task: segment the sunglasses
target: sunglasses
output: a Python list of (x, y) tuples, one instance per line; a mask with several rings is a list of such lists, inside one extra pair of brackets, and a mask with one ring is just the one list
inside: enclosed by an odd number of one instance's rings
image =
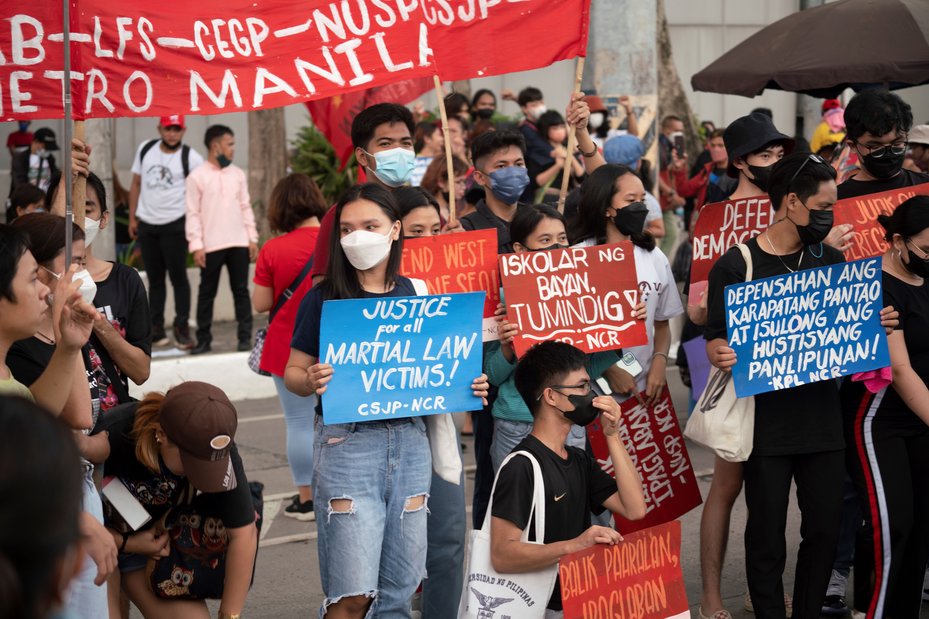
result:
[(794, 182), (805, 167), (811, 161), (816, 164), (829, 167), (829, 165), (823, 158), (816, 154), (810, 153), (803, 161), (801, 165), (792, 176), (788, 182), (787, 187), (792, 186)]

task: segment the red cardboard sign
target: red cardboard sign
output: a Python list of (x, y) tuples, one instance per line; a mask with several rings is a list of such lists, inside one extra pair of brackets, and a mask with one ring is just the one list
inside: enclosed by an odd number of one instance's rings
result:
[(688, 303), (696, 306), (707, 287), (708, 276), (713, 265), (731, 246), (748, 241), (771, 225), (773, 213), (770, 206), (770, 201), (765, 194), (754, 197), (715, 203), (706, 205), (700, 212), (693, 230), (693, 259), (691, 269), (691, 282)]
[[(614, 514), (617, 530), (624, 533), (638, 530), (675, 520), (702, 503), (702, 499), (667, 386), (659, 400), (650, 410), (641, 405), (636, 398), (630, 398), (621, 404), (622, 415), (619, 430), (619, 435), (642, 480), (647, 510), (645, 519), (632, 522)], [(598, 419), (586, 427), (594, 456), (605, 472), (613, 476), (613, 466), (602, 427)]]
[(439, 294), (486, 291), (484, 310), (483, 341), (490, 341), (497, 338), (496, 322), (493, 316), (500, 299), (500, 286), (497, 265), (497, 233), (494, 228), (467, 232), (408, 239), (404, 240), (401, 267), (401, 273), (405, 276), (424, 280), (431, 294)]
[[(282, 106), (420, 77), (462, 80), (544, 67), (560, 60), (586, 55), (590, 0), (197, 0), (165, 0), (127, 3), (110, 0), (70, 0), (71, 77), (74, 118), (230, 113)], [(63, 117), (63, 27), (61, 2), (6, 1), (0, 9), (0, 120), (46, 119)]]
[(533, 345), (545, 340), (559, 340), (567, 342), (588, 353), (610, 350), (645, 344), (647, 340), (645, 322), (634, 319), (632, 313), (640, 295), (632, 243), (626, 241), (616, 244), (502, 255), (499, 259), (508, 321), (519, 325), (519, 333), (514, 342), (516, 354), (521, 355)]
[(834, 208), (834, 225), (851, 224), (856, 234), (851, 246), (845, 253), (847, 261), (879, 256), (887, 250), (889, 244), (884, 240), (885, 230), (877, 221), (878, 214), (890, 214), (904, 201), (915, 195), (929, 195), (929, 183), (922, 184), (884, 192), (870, 194), (838, 201)]
[(675, 521), (626, 535), (623, 541), (615, 545), (598, 544), (585, 550), (565, 556), (558, 562), (564, 614), (564, 619), (684, 619), (690, 616), (681, 564), (681, 524)]

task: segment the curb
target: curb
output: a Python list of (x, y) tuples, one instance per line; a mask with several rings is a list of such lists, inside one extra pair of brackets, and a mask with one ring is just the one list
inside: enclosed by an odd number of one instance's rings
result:
[(206, 382), (215, 385), (224, 391), (231, 401), (238, 401), (269, 398), (278, 396), (272, 378), (259, 375), (251, 371), (247, 364), (249, 352), (233, 352), (198, 356), (194, 357), (188, 355), (152, 360), (150, 378), (141, 386), (136, 385), (130, 381), (129, 392), (133, 397), (140, 398), (146, 393), (156, 391), (164, 392), (183, 381), (194, 380)]

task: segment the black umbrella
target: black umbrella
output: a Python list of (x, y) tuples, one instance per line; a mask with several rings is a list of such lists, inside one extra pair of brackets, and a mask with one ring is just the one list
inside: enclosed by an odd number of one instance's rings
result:
[(822, 98), (836, 97), (846, 88), (859, 89), (880, 84), (892, 89), (929, 83), (929, 0), (842, 0), (792, 14), (766, 27), (738, 45), (691, 78), (694, 90), (754, 97), (767, 88), (803, 93)]

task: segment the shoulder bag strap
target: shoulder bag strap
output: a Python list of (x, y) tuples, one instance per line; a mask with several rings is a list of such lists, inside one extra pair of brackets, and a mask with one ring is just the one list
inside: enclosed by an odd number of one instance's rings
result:
[(91, 340), (103, 368), (112, 385), (120, 403), (126, 403), (135, 400), (130, 395), (127, 388), (119, 378), (119, 374), (116, 369), (115, 365), (110, 357), (103, 344), (95, 334), (91, 334)]
[(146, 143), (142, 148), (140, 155), (140, 165), (141, 165), (146, 155), (161, 139), (153, 139)]
[(751, 253), (749, 247), (743, 243), (736, 244), (740, 251), (746, 264), (746, 272), (745, 281), (752, 281), (753, 277), (753, 263)]
[[(520, 450), (509, 454), (502, 463), (494, 480), (490, 497), (481, 531), (489, 533), (493, 502), (493, 497), (500, 472), (513, 457), (523, 456), (529, 459), (533, 467), (533, 501), (530, 511), (528, 522), (533, 522), (533, 515), (535, 519), (536, 542), (544, 543), (545, 508), (544, 481), (539, 463), (529, 451)], [(528, 523), (521, 536), (521, 541), (528, 541), (529, 524)]]
[(281, 293), (276, 302), (269, 315), (269, 325), (273, 320), (276, 314), (293, 295), (296, 290), (302, 283), (312, 268), (315, 256), (311, 255), (309, 259), (296, 279)]
[(188, 177), (190, 172), (189, 159), (190, 147), (185, 144), (182, 147), (181, 159), (184, 178)]

